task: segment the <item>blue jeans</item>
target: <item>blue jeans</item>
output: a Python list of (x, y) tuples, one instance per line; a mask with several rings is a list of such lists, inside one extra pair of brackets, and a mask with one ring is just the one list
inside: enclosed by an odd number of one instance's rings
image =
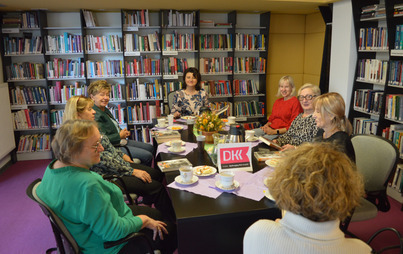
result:
[[(145, 143), (132, 140), (126, 140), (128, 141), (127, 146), (128, 147), (133, 158), (133, 159), (136, 158), (140, 160), (142, 164), (144, 164), (148, 166), (151, 166), (151, 164), (154, 158), (154, 147), (150, 144)], [(126, 149), (121, 147), (120, 149), (126, 154), (128, 154), (127, 153)]]

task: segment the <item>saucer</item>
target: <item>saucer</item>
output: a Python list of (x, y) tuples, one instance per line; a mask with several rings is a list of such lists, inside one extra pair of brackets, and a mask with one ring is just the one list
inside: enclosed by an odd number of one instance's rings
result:
[[(168, 146), (172, 146), (172, 141), (168, 141), (162, 144), (164, 144), (164, 145)], [(186, 142), (184, 141), (182, 141), (182, 146), (186, 145)]]
[(182, 185), (190, 185), (196, 183), (198, 181), (198, 177), (197, 176), (193, 176), (190, 182), (185, 183), (184, 181), (183, 183), (182, 177), (179, 175), (175, 177), (175, 182), (176, 182)]
[(169, 146), (168, 150), (169, 152), (176, 153), (181, 153), (185, 151), (187, 149), (184, 147), (180, 147), (182, 148), (178, 151), (174, 151), (171, 146), (170, 148)]
[(167, 125), (163, 126), (165, 127), (160, 127), (157, 123), (154, 127), (161, 129), (167, 128), (169, 126)]
[(267, 160), (266, 159), (265, 164), (268, 165), (269, 167), (273, 167), (274, 168), (278, 166), (279, 162), (279, 158), (271, 158)]
[(268, 189), (267, 190), (263, 190), (265, 197), (272, 201), (276, 201), (275, 200), (271, 194), (270, 193)]
[(182, 130), (183, 128), (183, 126), (179, 125), (172, 125), (174, 126), (169, 126), (168, 129), (171, 130)]
[(220, 182), (221, 181), (216, 181), (215, 184), (216, 187), (224, 191), (231, 191), (237, 189), (240, 185), (238, 181), (234, 180), (234, 184), (232, 186), (228, 187), (223, 187)]
[(250, 137), (252, 138), (248, 138), (247, 141), (248, 142), (254, 142), (259, 140), (258, 137)]

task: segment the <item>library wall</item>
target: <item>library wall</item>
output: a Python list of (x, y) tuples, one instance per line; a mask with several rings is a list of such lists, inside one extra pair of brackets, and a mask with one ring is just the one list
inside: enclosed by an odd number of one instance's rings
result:
[(293, 76), (297, 89), (305, 83), (308, 82), (319, 85), (323, 48), (325, 29), (325, 25), (320, 13), (316, 14), (306, 15), (276, 14), (272, 14), (270, 24), (270, 33), (268, 57), (267, 86), (267, 96), (266, 101), (269, 115), (271, 112), (273, 103), (277, 98), (275, 95), (278, 89), (278, 82), (281, 77), (285, 75)]

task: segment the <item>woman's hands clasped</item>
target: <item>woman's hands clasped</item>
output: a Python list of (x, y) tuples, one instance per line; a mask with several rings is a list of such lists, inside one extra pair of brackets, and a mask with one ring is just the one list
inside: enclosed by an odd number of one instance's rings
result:
[(153, 231), (153, 240), (157, 240), (156, 239), (157, 234), (160, 238), (161, 240), (165, 239), (163, 237), (163, 233), (168, 234), (168, 232), (166, 228), (167, 224), (161, 221), (155, 220), (145, 215), (138, 215), (138, 217), (142, 219), (143, 223), (143, 227), (141, 228), (147, 228)]
[(133, 169), (132, 175), (142, 180), (143, 182), (150, 183), (152, 182), (152, 178), (151, 177), (146, 171), (135, 169)]

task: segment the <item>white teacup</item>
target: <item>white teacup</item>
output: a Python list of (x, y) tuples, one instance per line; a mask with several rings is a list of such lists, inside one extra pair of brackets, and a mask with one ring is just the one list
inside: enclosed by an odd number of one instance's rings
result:
[(158, 119), (157, 118), (158, 123), (158, 127), (166, 127), (166, 119), (162, 118)]
[(234, 116), (228, 116), (228, 124), (235, 124), (236, 117)]
[(254, 137), (255, 133), (255, 131), (253, 130), (246, 130), (245, 133), (245, 140), (247, 141), (249, 139)]
[(219, 174), (220, 183), (223, 188), (229, 188), (233, 186), (234, 182), (234, 176), (233, 172), (228, 171), (224, 171)]
[(193, 170), (191, 166), (181, 166), (183, 167), (179, 167), (181, 168), (179, 169), (182, 180), (184, 183), (188, 183), (191, 182), (191, 181), (193, 177)]
[(180, 140), (173, 140), (172, 142), (171, 140), (171, 145), (172, 149), (174, 152), (178, 152), (181, 151), (182, 143), (182, 141)]

